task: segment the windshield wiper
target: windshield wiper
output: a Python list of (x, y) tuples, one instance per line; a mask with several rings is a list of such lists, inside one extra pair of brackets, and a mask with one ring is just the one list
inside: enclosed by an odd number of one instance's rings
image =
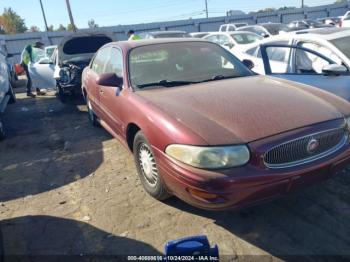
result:
[(142, 88), (154, 86), (169, 87), (171, 87), (185, 85), (198, 83), (199, 82), (189, 81), (176, 81), (162, 80), (158, 82), (157, 82), (141, 84), (137, 85), (138, 88)]
[(240, 77), (240, 76), (233, 75), (229, 76), (219, 75), (215, 75), (217, 76), (214, 76), (210, 79), (208, 79), (200, 81), (201, 83), (203, 82), (207, 82), (220, 80), (229, 79)]

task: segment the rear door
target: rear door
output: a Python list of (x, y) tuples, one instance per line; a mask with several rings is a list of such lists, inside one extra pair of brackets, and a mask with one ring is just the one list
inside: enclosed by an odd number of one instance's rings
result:
[[(323, 69), (331, 64), (337, 64), (342, 65), (341, 60), (335, 61), (315, 51), (300, 45), (278, 45), (266, 44), (261, 46), (261, 54), (263, 59), (265, 74), (313, 86), (335, 94), (349, 101), (350, 101), (350, 76), (349, 72), (341, 75), (329, 74), (324, 73)], [(290, 56), (288, 60), (288, 67), (285, 73), (277, 72), (272, 68), (268, 52), (268, 48), (275, 48), (277, 47), (289, 50)]]

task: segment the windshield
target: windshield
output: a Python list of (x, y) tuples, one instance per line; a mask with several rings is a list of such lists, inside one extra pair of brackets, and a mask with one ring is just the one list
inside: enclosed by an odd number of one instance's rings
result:
[(239, 44), (243, 44), (242, 45), (246, 44), (250, 44), (262, 39), (264, 38), (256, 34), (251, 33), (243, 33), (241, 34), (231, 34), (232, 38)]
[(263, 27), (272, 35), (277, 35), (281, 32), (279, 31), (289, 32), (290, 30), (287, 25), (281, 24), (264, 24)]
[(334, 44), (349, 60), (350, 58), (350, 44), (349, 46), (350, 40), (350, 36), (345, 37), (341, 38), (340, 38), (329, 41)]
[(148, 88), (161, 87), (161, 85), (148, 85), (151, 83), (163, 83), (176, 82), (185, 84), (186, 82), (190, 83), (229, 77), (240, 77), (254, 74), (249, 70), (236, 58), (230, 53), (223, 48), (215, 44), (207, 42), (179, 42), (177, 43), (155, 44), (134, 48), (129, 55), (129, 75), (132, 87), (137, 88), (145, 85)]

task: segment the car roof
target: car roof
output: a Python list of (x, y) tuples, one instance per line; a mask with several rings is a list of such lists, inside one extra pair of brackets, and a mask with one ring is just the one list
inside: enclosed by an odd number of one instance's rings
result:
[(331, 40), (343, 37), (350, 36), (350, 28), (328, 27), (330, 28), (328, 28), (308, 29), (295, 32), (296, 35), (301, 36), (306, 36), (310, 38), (314, 37), (319, 38), (326, 40)]

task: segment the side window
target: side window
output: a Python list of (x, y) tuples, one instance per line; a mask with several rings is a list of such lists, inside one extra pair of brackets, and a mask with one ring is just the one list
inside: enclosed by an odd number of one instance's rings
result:
[[(287, 55), (290, 51), (290, 48), (274, 47), (270, 47), (266, 49), (268, 57), (270, 61), (281, 62), (287, 62), (288, 58)], [(274, 42), (270, 42), (269, 44), (279, 44), (288, 45), (288, 41), (278, 41)], [(260, 58), (261, 58), (261, 52), (260, 49), (257, 56)]]
[(110, 48), (106, 47), (106, 48), (101, 49), (96, 55), (92, 64), (91, 69), (98, 74), (101, 74), (105, 71), (104, 70), (105, 65), (110, 53)]
[(120, 50), (116, 48), (111, 48), (111, 49), (107, 63), (105, 68), (104, 73), (115, 73), (120, 77), (124, 76), (123, 75), (123, 58), (122, 54)]
[(219, 43), (218, 38), (218, 36), (216, 35), (211, 35), (209, 36), (204, 40), (215, 42), (213, 43)]
[(258, 46), (251, 48), (246, 51), (246, 54), (253, 56), (255, 56), (256, 58), (257, 53), (256, 55), (258, 48), (259, 50), (259, 46)]
[(228, 26), (228, 31), (235, 31), (235, 27), (233, 26)]
[[(297, 49), (296, 53), (295, 62), (295, 68), (296, 72), (302, 74), (302, 73), (307, 74), (321, 74), (324, 67), (330, 63), (319, 56), (303, 50)], [(298, 45), (312, 50), (317, 52), (327, 57), (335, 62), (340, 65), (342, 64), (342, 60), (335, 54), (331, 50), (327, 48), (314, 43), (307, 43), (299, 43)]]
[(224, 45), (230, 43), (229, 38), (225, 35), (219, 35), (217, 36), (218, 40), (218, 41), (220, 45)]
[(221, 31), (225, 32), (227, 28), (227, 26), (221, 26), (220, 32)]

